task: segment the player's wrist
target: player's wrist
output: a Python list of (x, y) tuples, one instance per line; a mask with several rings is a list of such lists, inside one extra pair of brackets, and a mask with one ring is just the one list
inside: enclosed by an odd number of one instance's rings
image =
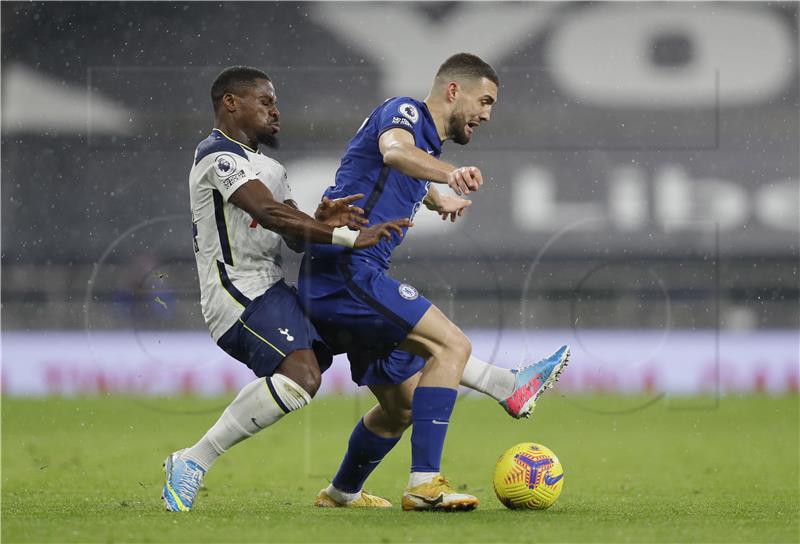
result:
[(439, 201), (438, 194), (433, 192), (434, 191), (430, 191), (423, 200), (423, 205), (425, 205), (427, 209), (434, 211), (438, 210), (440, 206)]
[(359, 235), (359, 231), (350, 230), (347, 226), (333, 228), (332, 233), (332, 239), (331, 244), (338, 245), (350, 248), (353, 248)]

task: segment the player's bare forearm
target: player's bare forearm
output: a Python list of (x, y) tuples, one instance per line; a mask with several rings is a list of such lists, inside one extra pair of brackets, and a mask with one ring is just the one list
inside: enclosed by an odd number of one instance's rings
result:
[[(293, 251), (296, 253), (303, 253), (306, 247), (302, 240), (300, 240), (286, 236), (283, 236), (284, 243)], [(296, 202), (290, 199), (284, 201), (284, 204), (294, 209), (299, 210), (299, 208)]]
[(483, 182), (480, 170), (473, 166), (457, 168), (432, 156), (416, 146), (414, 136), (408, 131), (398, 128), (388, 130), (379, 137), (379, 148), (385, 164), (410, 177), (427, 180), (437, 183), (447, 184), (457, 195), (468, 194), (479, 189)]
[(452, 165), (435, 158), (414, 145), (406, 142), (400, 142), (390, 145), (383, 154), (384, 163), (388, 166), (414, 178), (426, 180), (437, 183), (448, 184), (448, 174), (456, 168)]
[(440, 194), (437, 189), (433, 186), (429, 186), (428, 192), (423, 200), (423, 204), (430, 210), (435, 211), (439, 210)]
[(309, 243), (335, 244), (357, 249), (376, 246), (381, 240), (389, 239), (393, 236), (403, 236), (403, 229), (413, 225), (408, 218), (392, 220), (356, 231), (343, 227), (335, 228), (317, 221), (304, 213), (285, 204), (275, 201), (271, 192), (263, 183), (254, 179), (247, 182), (240, 187), (229, 197), (229, 201), (249, 214), (263, 227), (284, 236)]
[(306, 214), (274, 199), (272, 193), (264, 184), (257, 180), (250, 180), (235, 191), (228, 200), (252, 216), (261, 226), (274, 232), (284, 237), (308, 243), (331, 243), (333, 228), (317, 221)]

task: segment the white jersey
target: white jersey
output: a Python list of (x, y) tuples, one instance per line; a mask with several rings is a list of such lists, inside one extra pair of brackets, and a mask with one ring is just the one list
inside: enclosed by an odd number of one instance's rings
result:
[(198, 145), (189, 178), (195, 254), (201, 292), (201, 304), (203, 315), (213, 338), (216, 342), (238, 319), (246, 305), (283, 278), (281, 253), (282, 239), (279, 235), (258, 225), (249, 214), (228, 202), (229, 197), (242, 185), (253, 179), (258, 179), (267, 187), (279, 203), (291, 198), (285, 168), (278, 162), (230, 138), (217, 128)]

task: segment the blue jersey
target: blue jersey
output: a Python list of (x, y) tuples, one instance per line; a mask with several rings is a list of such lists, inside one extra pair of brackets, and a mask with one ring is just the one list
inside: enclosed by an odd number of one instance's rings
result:
[[(324, 195), (332, 199), (363, 193), (365, 198), (355, 204), (363, 208), (367, 217), (372, 225), (396, 219), (413, 218), (427, 193), (430, 182), (408, 176), (385, 165), (379, 147), (379, 138), (385, 131), (397, 128), (406, 130), (413, 135), (416, 146), (435, 157), (441, 156), (441, 143), (432, 117), (425, 103), (408, 97), (396, 97), (386, 101), (372, 112), (349, 143), (335, 176), (335, 185), (326, 189)], [(352, 250), (339, 246), (317, 244), (312, 246), (308, 252), (315, 258), (333, 257), (346, 252), (363, 257), (388, 270), (392, 252), (401, 241), (396, 235), (390, 240), (383, 240), (373, 248)]]

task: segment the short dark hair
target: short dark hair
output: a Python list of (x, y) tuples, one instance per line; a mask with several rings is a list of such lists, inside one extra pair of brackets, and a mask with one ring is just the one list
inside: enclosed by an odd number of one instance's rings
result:
[(215, 79), (211, 88), (211, 98), (214, 109), (216, 111), (223, 96), (227, 93), (234, 93), (241, 92), (243, 86), (254, 86), (256, 79), (264, 79), (271, 81), (267, 74), (261, 70), (252, 67), (244, 66), (232, 66), (223, 70)]
[(473, 79), (486, 78), (499, 86), (499, 77), (493, 68), (487, 63), (477, 56), (469, 53), (458, 53), (448, 58), (439, 68), (436, 74), (436, 79), (445, 78), (457, 78), (459, 77)]

